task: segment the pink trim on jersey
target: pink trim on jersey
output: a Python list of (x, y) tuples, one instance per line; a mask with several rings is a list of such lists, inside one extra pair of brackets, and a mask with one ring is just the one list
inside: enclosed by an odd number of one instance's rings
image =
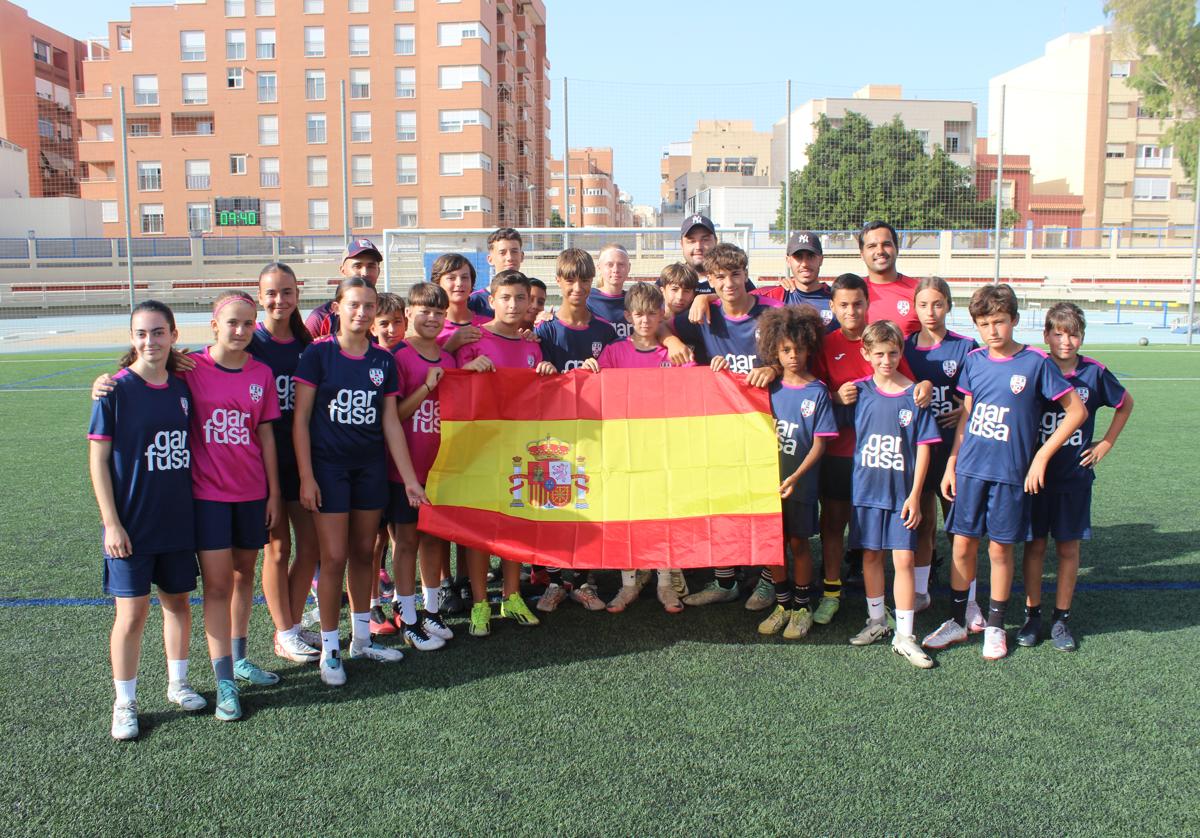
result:
[(1093, 364), (1100, 368), (1103, 372), (1106, 368), (1104, 364), (1093, 358), (1087, 356), (1077, 355), (1077, 361)]
[(819, 437), (828, 437), (835, 438), (839, 436), (839, 432), (820, 432), (813, 435)]
[(299, 383), (315, 388), (318, 386), (314, 383), (309, 381), (298, 376), (293, 375), (293, 382)]
[(144, 379), (142, 379), (143, 383), (148, 387), (152, 389), (159, 390), (167, 389), (169, 385), (169, 381), (165, 381), (161, 384), (155, 384)]
[(966, 336), (951, 330), (947, 330), (947, 337), (953, 336), (959, 339), (966, 340), (971, 340)]
[(349, 359), (354, 360), (361, 360), (365, 359), (366, 355), (354, 355), (344, 350), (339, 347), (339, 353), (343, 356)]
[(599, 316), (593, 314), (589, 316), (588, 320), (584, 324), (576, 326), (569, 324), (556, 315), (555, 319), (565, 328), (574, 331), (585, 331), (590, 325), (593, 320), (603, 323), (610, 323)]
[(267, 335), (270, 340), (275, 343), (284, 345), (292, 343), (296, 341), (295, 337), (283, 339), (275, 337), (266, 327), (265, 324), (260, 322), (255, 326), (260, 330)]
[(91, 440), (106, 441), (110, 441), (113, 439), (112, 436), (97, 434), (88, 434), (87, 439)]
[(1127, 389), (1123, 393), (1121, 398), (1118, 403), (1114, 406), (1114, 410), (1118, 409), (1124, 404), (1127, 399), (1129, 395)]
[(1073, 387), (1068, 387), (1061, 392), (1051, 398), (1052, 401), (1056, 401), (1074, 389)]
[(617, 294), (609, 294), (600, 290), (599, 288), (593, 288), (593, 292), (600, 296), (610, 299), (620, 299), (624, 297), (625, 293), (624, 291), (620, 292)]
[(783, 388), (791, 390), (800, 390), (805, 389), (815, 383), (819, 383), (815, 378), (814, 381), (799, 385), (791, 385), (781, 380), (779, 385)]
[(1050, 358), (1048, 352), (1037, 347), (1028, 344), (1024, 347), (1040, 355), (1044, 358)]
[(941, 439), (940, 434), (939, 436), (932, 438), (922, 440), (918, 440), (916, 444), (921, 445), (940, 444), (942, 440)]

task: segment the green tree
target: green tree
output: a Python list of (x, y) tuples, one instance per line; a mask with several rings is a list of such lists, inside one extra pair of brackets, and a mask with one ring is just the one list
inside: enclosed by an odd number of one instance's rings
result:
[(565, 222), (564, 220), (557, 210), (552, 210), (548, 226), (553, 227), (565, 227)]
[[(849, 112), (837, 128), (822, 114), (816, 128), (817, 138), (807, 149), (808, 162), (803, 171), (790, 173), (791, 205), (791, 229), (843, 230), (856, 229), (868, 220), (883, 219), (901, 229), (978, 229), (994, 225), (995, 203), (990, 200), (981, 200), (974, 185), (972, 170), (955, 163), (939, 146), (927, 155), (918, 131), (907, 129), (899, 118), (875, 127), (861, 114)], [(781, 229), (785, 226), (782, 190), (776, 223)], [(1008, 225), (1015, 221), (1015, 213), (1007, 212)]]
[(1136, 67), (1126, 82), (1142, 95), (1141, 107), (1162, 118), (1176, 117), (1174, 124), (1162, 135), (1161, 146), (1173, 145), (1188, 177), (1195, 183), (1197, 143), (1200, 132), (1200, 26), (1197, 22), (1197, 10), (1195, 0), (1107, 0), (1104, 9), (1114, 20), (1114, 43), (1118, 48), (1138, 56)]

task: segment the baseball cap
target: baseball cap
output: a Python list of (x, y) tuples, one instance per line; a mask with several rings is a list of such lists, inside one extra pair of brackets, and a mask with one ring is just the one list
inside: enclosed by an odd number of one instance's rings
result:
[(715, 227), (712, 221), (707, 217), (701, 214), (693, 214), (684, 218), (680, 227), (681, 236), (686, 236), (694, 227), (699, 226), (704, 228), (715, 235)]
[(382, 262), (383, 260), (380, 250), (376, 247), (374, 243), (368, 239), (362, 238), (349, 240), (343, 254), (342, 262), (365, 253), (373, 253), (377, 260)]
[(788, 255), (792, 255), (799, 251), (808, 251), (819, 255), (823, 255), (822, 247), (819, 236), (810, 231), (798, 231), (792, 233), (788, 241), (786, 251)]

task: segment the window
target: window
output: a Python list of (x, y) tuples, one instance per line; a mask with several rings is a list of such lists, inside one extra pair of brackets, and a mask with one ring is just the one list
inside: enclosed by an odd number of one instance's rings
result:
[(260, 103), (270, 103), (278, 101), (277, 74), (273, 72), (261, 72), (257, 74), (257, 101)]
[(953, 154), (959, 153), (962, 149), (961, 144), (961, 136), (959, 132), (947, 130), (945, 134), (945, 141), (944, 150), (946, 153)]
[(42, 118), (37, 119), (38, 127), (38, 133), (40, 137), (47, 138), (52, 138), (54, 134), (54, 125), (52, 120)]
[(369, 27), (365, 25), (353, 25), (349, 27), (349, 54), (352, 56), (364, 56), (369, 55)]
[(230, 164), (230, 175), (245, 175), (247, 171), (247, 156), (244, 154), (231, 154), (229, 158)]
[(307, 157), (307, 185), (310, 187), (328, 187), (328, 167), (327, 158), (323, 156)]
[(394, 53), (398, 55), (411, 55), (415, 54), (415, 26), (406, 24), (398, 24), (394, 26)]
[(350, 69), (350, 99), (370, 99), (370, 69)]
[(259, 158), (260, 180), (260, 187), (265, 188), (278, 188), (280, 184), (280, 162), (278, 158)]
[(182, 79), (182, 100), (185, 105), (203, 104), (207, 103), (207, 76), (202, 74), (183, 74)]
[(164, 209), (162, 204), (143, 204), (138, 206), (141, 220), (141, 232), (144, 234), (162, 234), (164, 231)]
[(351, 134), (350, 141), (357, 143), (371, 141), (372, 127), (371, 112), (351, 112), (350, 119)]
[(260, 115), (258, 118), (258, 135), (259, 145), (268, 146), (279, 145), (278, 115)]
[(405, 198), (403, 197), (398, 199), (397, 208), (397, 227), (416, 227), (418, 223), (418, 198)]
[(304, 0), (303, 5), (303, 13), (308, 14), (320, 14), (324, 12), (324, 0)]
[(610, 193), (605, 188), (585, 188), (583, 191), (584, 196), (599, 197), (610, 197)]
[(228, 17), (245, 17), (245, 0), (225, 0), (225, 15)]
[(1123, 158), (1126, 156), (1126, 144), (1122, 143), (1107, 143), (1106, 148), (1105, 156), (1110, 159)]
[(1131, 72), (1131, 61), (1112, 61), (1110, 64), (1110, 78), (1127, 78)]
[(447, 220), (460, 219), (468, 212), (491, 212), (491, 201), (485, 196), (467, 196), (465, 197), (442, 197), (440, 203), (440, 217)]
[(159, 120), (153, 120), (131, 121), (128, 124), (128, 136), (133, 137), (158, 136), (160, 131)]
[(417, 157), (414, 155), (396, 155), (396, 162), (397, 176), (395, 181), (399, 184), (413, 184), (417, 183)]
[[(1012, 180), (1004, 180), (1002, 185), (1001, 200), (1001, 206), (1005, 209), (1013, 209), (1015, 205), (1015, 182)], [(992, 178), (990, 186), (990, 195), (994, 199), (996, 195), (996, 179)]]
[(1107, 108), (1107, 117), (1110, 119), (1124, 119), (1129, 117), (1130, 113), (1129, 103), (1121, 102), (1109, 102)]
[(102, 223), (116, 223), (119, 221), (118, 210), (118, 202), (114, 200), (100, 201), (101, 215)]
[(162, 187), (161, 171), (161, 163), (157, 161), (143, 161), (137, 163), (137, 191), (161, 191)]
[(329, 229), (329, 204), (328, 200), (322, 199), (309, 199), (308, 204), (308, 225), (311, 230), (325, 230)]
[(404, 99), (416, 97), (416, 72), (415, 68), (395, 68), (395, 97)]
[(490, 33), (480, 20), (475, 22), (443, 23), (438, 23), (438, 46), (459, 46), (465, 39), (480, 39), (486, 44), (490, 44)]
[(187, 203), (187, 219), (189, 236), (212, 231), (212, 206), (208, 203)]
[(481, 65), (463, 65), (459, 66), (445, 66), (439, 67), (439, 88), (444, 89), (460, 89), (464, 83), (475, 82), (480, 82), (486, 85), (490, 85), (491, 81), (490, 73)]
[(1135, 177), (1134, 181), (1133, 196), (1135, 200), (1168, 200), (1170, 193), (1170, 177)]
[(355, 198), (352, 203), (352, 224), (353, 228), (372, 228), (374, 223), (373, 216), (373, 199), (369, 198)]
[(226, 60), (244, 60), (246, 57), (246, 34), (244, 30), (227, 30), (225, 34), (226, 36)]
[(34, 60), (47, 64), (51, 64), (52, 49), (50, 45), (34, 38), (33, 43)]
[(1125, 192), (1125, 184), (1121, 183), (1106, 183), (1104, 197), (1110, 199), (1122, 199), (1126, 197)]
[(326, 91), (325, 72), (322, 70), (307, 70), (305, 73), (305, 99), (312, 101), (319, 101), (326, 99)]
[(188, 190), (206, 190), (210, 188), (210, 164), (208, 160), (185, 160), (185, 185)]
[(159, 102), (157, 75), (134, 75), (133, 80), (135, 106), (157, 106)]
[(1136, 165), (1139, 168), (1170, 169), (1173, 161), (1173, 146), (1163, 147), (1152, 145), (1138, 145)]
[(351, 157), (351, 183), (354, 185), (371, 185), (373, 181), (373, 164), (371, 155), (356, 155)]
[(394, 0), (393, 6), (395, 12), (411, 12), (415, 11), (415, 0)]
[(203, 31), (186, 30), (180, 32), (181, 61), (188, 62), (206, 60), (205, 35)]
[(242, 89), (244, 85), (243, 67), (232, 67), (227, 69), (227, 88), (232, 89)]
[(365, 13), (369, 11), (369, 0), (348, 0), (348, 11), (351, 13)]
[(584, 206), (583, 211), (584, 215), (609, 215), (609, 208), (602, 206)]
[(118, 51), (132, 51), (133, 45), (131, 27), (127, 26), (117, 26)]
[(440, 174), (450, 176), (462, 175), (466, 170), (479, 169), (491, 172), (492, 164), (491, 158), (486, 154), (476, 152), (472, 153), (444, 153), (440, 155)]
[(409, 142), (416, 140), (416, 111), (396, 111), (396, 141)]
[(100, 122), (95, 124), (96, 141), (112, 141), (114, 138), (113, 125), (111, 121), (108, 122)]
[(326, 115), (322, 113), (317, 114), (311, 113), (306, 115), (306, 142), (310, 144), (322, 144), (327, 142), (326, 123)]
[(439, 112), (439, 131), (446, 133), (461, 132), (465, 126), (472, 126), (479, 125), (491, 129), (491, 118), (485, 111), (477, 109), (469, 109), (467, 110), (444, 110)]
[(258, 29), (256, 32), (256, 57), (259, 59), (274, 59), (276, 56), (276, 38), (274, 29)]
[(304, 27), (304, 55), (307, 57), (320, 57), (325, 55), (325, 31), (323, 26), (312, 26), (310, 27)]
[(261, 205), (263, 211), (262, 218), (262, 230), (275, 232), (281, 230), (281, 202), (277, 200), (263, 201)]
[(255, 0), (255, 14), (258, 16), (275, 16), (275, 0)]

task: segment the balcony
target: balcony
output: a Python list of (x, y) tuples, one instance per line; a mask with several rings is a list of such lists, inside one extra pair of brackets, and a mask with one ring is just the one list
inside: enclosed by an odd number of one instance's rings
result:
[(260, 172), (260, 188), (278, 188), (280, 184), (280, 174), (277, 172)]
[(210, 189), (210, 175), (185, 175), (186, 187), (189, 190), (206, 190)]
[(498, 123), (502, 126), (511, 125), (511, 111), (512, 107), (509, 101), (502, 99), (497, 102), (497, 117)]
[(215, 134), (215, 124), (213, 112), (198, 112), (196, 113), (172, 113), (171, 118), (171, 136), (209, 136)]
[(127, 135), (130, 139), (145, 138), (154, 138), (162, 136), (161, 129), (161, 121), (158, 117), (150, 118), (141, 117), (127, 119)]

